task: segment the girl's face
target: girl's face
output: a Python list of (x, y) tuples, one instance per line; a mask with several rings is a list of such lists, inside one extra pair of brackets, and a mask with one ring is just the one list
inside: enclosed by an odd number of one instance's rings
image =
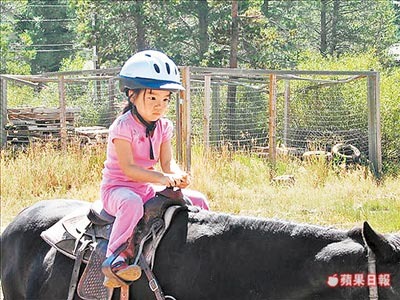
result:
[(148, 122), (152, 122), (156, 121), (165, 115), (169, 106), (171, 92), (164, 90), (148, 89), (144, 89), (139, 92), (139, 94), (131, 100), (136, 107), (138, 112), (142, 116), (144, 120)]

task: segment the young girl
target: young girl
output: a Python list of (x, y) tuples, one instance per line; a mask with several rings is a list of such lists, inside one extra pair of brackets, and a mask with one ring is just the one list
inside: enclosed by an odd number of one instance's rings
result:
[[(110, 256), (131, 237), (135, 227), (143, 215), (143, 204), (155, 195), (155, 191), (161, 188), (156, 186), (185, 188), (189, 185), (191, 180), (190, 175), (180, 169), (173, 159), (171, 141), (173, 134), (173, 127), (172, 122), (164, 117), (167, 111), (170, 101), (171, 93), (184, 89), (180, 82), (179, 72), (174, 62), (161, 52), (148, 50), (133, 55), (124, 65), (119, 74), (121, 90), (125, 92), (128, 98), (128, 104), (125, 108), (122, 115), (118, 117), (110, 127), (107, 148), (107, 158), (104, 164), (103, 175), (101, 186), (101, 197), (104, 208), (111, 215), (115, 216), (115, 220), (110, 237), (106, 257)], [(140, 275), (140, 268), (135, 265), (128, 265), (127, 260), (133, 253), (124, 250), (114, 261), (111, 270), (121, 278), (127, 281), (136, 280)], [(196, 205), (204, 209), (209, 209), (205, 196), (199, 192), (186, 189), (181, 191)], [(109, 287), (115, 287), (119, 286), (118, 282), (112, 278), (106, 277), (103, 285)], [(159, 161), (162, 172), (157, 171), (153, 168)]]

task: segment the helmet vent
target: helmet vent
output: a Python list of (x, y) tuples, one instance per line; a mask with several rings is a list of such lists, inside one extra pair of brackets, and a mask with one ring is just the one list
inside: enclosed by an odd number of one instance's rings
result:
[(168, 75), (169, 73), (170, 75), (170, 67), (168, 63), (165, 63)]
[(150, 57), (152, 56), (149, 54), (145, 54), (145, 56)]
[(160, 73), (160, 69), (158, 65), (156, 64), (153, 65), (156, 72), (159, 73)]
[(178, 70), (179, 69), (175, 68), (175, 75), (178, 75)]

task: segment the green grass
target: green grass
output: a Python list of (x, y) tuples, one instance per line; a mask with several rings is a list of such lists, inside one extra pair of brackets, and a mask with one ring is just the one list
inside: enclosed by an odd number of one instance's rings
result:
[[(319, 161), (306, 162), (282, 157), (273, 168), (265, 159), (252, 154), (240, 152), (233, 153), (223, 149), (219, 151), (204, 151), (200, 146), (194, 146), (192, 156), (192, 172), (194, 182), (191, 188), (199, 190), (208, 196), (212, 210), (237, 214), (280, 219), (347, 229), (361, 225), (366, 219), (375, 228), (382, 232), (393, 232), (400, 231), (400, 179), (394, 176), (385, 177), (377, 183), (367, 169), (360, 167), (348, 169)], [(1, 151), (1, 224), (3, 229), (21, 209), (42, 199), (65, 198), (81, 199), (91, 201), (98, 199), (102, 168), (105, 157), (105, 146), (99, 146), (80, 149), (71, 145), (65, 152), (55, 149), (50, 143), (29, 148), (25, 152), (17, 153)], [(270, 183), (273, 175), (292, 174), (295, 178), (294, 185), (279, 185)]]

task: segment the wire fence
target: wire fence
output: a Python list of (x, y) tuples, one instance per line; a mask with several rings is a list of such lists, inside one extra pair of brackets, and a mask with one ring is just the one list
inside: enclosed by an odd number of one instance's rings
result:
[[(368, 108), (367, 99), (366, 78), (360, 78), (355, 81), (325, 86), (316, 85), (312, 82), (303, 83), (293, 82), (290, 92), (291, 96), (289, 101), (278, 101), (278, 132), (282, 133), (281, 137), (284, 144), (289, 147), (294, 147), (306, 150), (323, 150), (330, 151), (334, 145), (339, 143), (350, 144), (358, 148), (368, 158)], [(288, 112), (288, 117), (284, 117), (285, 108)]]
[[(309, 151), (323, 150), (330, 151), (334, 145), (340, 143), (351, 144), (360, 149), (363, 154), (368, 157), (369, 153), (369, 113), (367, 80), (365, 76), (354, 76), (350, 78), (345, 75), (322, 75), (318, 74), (308, 78), (283, 75), (277, 77), (276, 91), (271, 102), (271, 85), (269, 74), (248, 76), (214, 75), (194, 73), (191, 88), (192, 110), (191, 110), (193, 137), (211, 146), (226, 144), (231, 145), (236, 148), (242, 148), (258, 151), (262, 150), (269, 151), (271, 129), (272, 125), (278, 151), (284, 149), (299, 154)], [(206, 100), (206, 76), (211, 76), (209, 101)], [(275, 105), (275, 113), (271, 113), (271, 105)], [(206, 127), (209, 133), (203, 132)]]
[[(177, 102), (172, 102), (167, 117), (174, 121), (177, 128), (177, 153), (181, 160), (185, 157), (179, 153), (186, 150), (186, 165), (190, 163), (190, 144), (195, 141), (214, 148), (226, 146), (233, 150), (244, 150), (267, 154), (271, 158), (283, 151), (299, 155), (305, 152), (318, 150), (329, 151), (338, 143), (350, 144), (358, 148), (364, 156), (374, 162), (375, 170), (381, 170), (379, 116), (379, 75), (375, 72), (349, 72), (244, 70), (183, 67), (182, 72), (186, 91), (175, 97)], [(55, 138), (61, 140), (84, 135), (89, 140), (103, 141), (109, 126), (127, 103), (126, 96), (120, 92), (116, 76), (119, 69), (100, 70), (44, 74), (40, 76), (20, 76), (2, 75), (2, 140), (8, 145), (22, 144), (32, 140), (23, 136), (34, 136), (38, 138)], [(31, 115), (21, 108), (31, 110)], [(53, 113), (45, 110), (56, 109)]]
[[(205, 87), (205, 81), (200, 79), (193, 80), (191, 84), (191, 97), (192, 107), (191, 111), (192, 125), (192, 136), (198, 141), (205, 143), (206, 146), (217, 147), (225, 145), (238, 149), (238, 148), (250, 150), (257, 146), (268, 146), (268, 94), (264, 84), (257, 85), (249, 83), (243, 84), (227, 78), (211, 78), (209, 86)], [(208, 88), (209, 99), (205, 98), (206, 90)]]

